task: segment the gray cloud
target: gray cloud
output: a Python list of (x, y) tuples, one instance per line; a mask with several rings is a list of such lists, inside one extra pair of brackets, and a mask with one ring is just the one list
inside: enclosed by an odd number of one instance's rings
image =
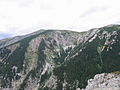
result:
[(11, 34), (15, 36), (16, 35), (29, 33), (39, 29), (62, 29), (66, 29), (70, 30), (79, 31), (87, 30), (91, 28), (103, 26), (109, 24), (113, 24), (120, 21), (120, 9), (119, 0), (110, 0), (109, 2), (106, 0), (0, 0), (0, 32)]
[(85, 17), (98, 12), (102, 12), (108, 9), (105, 7), (93, 7), (91, 8), (83, 13), (84, 14), (80, 15), (80, 18)]

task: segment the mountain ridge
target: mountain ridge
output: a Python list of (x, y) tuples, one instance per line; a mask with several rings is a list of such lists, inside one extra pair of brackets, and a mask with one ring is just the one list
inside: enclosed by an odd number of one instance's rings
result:
[(96, 74), (103, 73), (108, 73), (120, 70), (119, 54), (120, 48), (119, 49), (120, 42), (119, 44), (120, 36), (119, 38), (120, 32), (120, 25), (111, 25), (103, 27), (92, 29), (88, 31), (84, 32), (78, 32), (70, 31), (62, 30), (64, 31), (56, 30), (38, 31), (19, 38), (20, 39), (13, 38), (10, 42), (10, 40), (0, 42), (0, 88), (3, 90), (7, 89), (16, 90), (70, 90), (75, 90), (78, 88), (85, 88), (87, 84), (87, 80), (94, 77)]
[[(66, 30), (52, 30), (48, 29), (50, 30), (46, 30), (40, 29), (42, 30), (36, 31), (35, 32), (25, 35), (17, 36), (10, 38), (1, 39), (0, 42), (0, 46), (3, 45), (1, 43), (6, 43), (4, 42), (11, 41), (13, 43), (15, 43), (22, 40), (22, 39), (35, 35), (39, 34), (38, 35), (41, 33), (52, 31), (50, 32), (54, 31), (52, 32), (62, 32), (63, 31), (64, 32), (65, 31), (77, 33), (83, 33), (81, 32), (74, 31)], [(6, 44), (5, 46), (7, 46)], [(11, 44), (11, 43), (10, 42), (10, 44)], [(9, 45), (9, 44), (8, 43), (8, 45)], [(1, 48), (2, 47), (0, 47), (0, 48)]]

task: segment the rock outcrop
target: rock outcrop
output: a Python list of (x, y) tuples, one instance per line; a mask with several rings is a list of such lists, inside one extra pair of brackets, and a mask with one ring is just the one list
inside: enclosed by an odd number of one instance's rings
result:
[(102, 73), (104, 74), (99, 74), (95, 75), (93, 79), (89, 79), (88, 81), (88, 85), (85, 87), (87, 88), (82, 90), (120, 90), (120, 74), (110, 73)]

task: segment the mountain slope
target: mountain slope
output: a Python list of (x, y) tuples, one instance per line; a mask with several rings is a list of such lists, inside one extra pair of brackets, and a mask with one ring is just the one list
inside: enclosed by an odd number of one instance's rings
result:
[[(16, 37), (11, 40), (15, 42), (13, 42), (9, 44), (8, 45), (9, 41), (5, 41), (6, 43), (1, 42), (0, 57), (0, 77), (1, 75), (0, 83), (1, 81), (0, 86), (4, 88), (14, 88), (14, 90), (21, 89), (19, 90), (23, 90), (26, 88), (29, 90), (32, 88), (36, 87), (40, 80), (41, 80), (41, 76), (47, 73), (50, 74), (52, 74), (52, 70), (55, 65), (58, 65), (62, 63), (70, 50), (78, 43), (79, 43), (79, 39), (77, 38), (84, 36), (83, 34), (81, 35), (80, 33), (69, 31), (57, 31), (49, 30), (47, 31), (46, 31), (30, 35), (28, 37), (24, 36), (17, 40)], [(31, 80), (28, 84), (29, 79), (33, 79), (33, 83)], [(26, 86), (31, 86), (29, 85), (33, 85), (32, 87), (28, 87)], [(62, 58), (63, 60), (61, 60)], [(35, 83), (35, 87), (34, 85)]]
[(78, 88), (85, 88), (87, 84), (87, 80), (94, 77), (94, 75), (98, 74), (99, 73), (106, 73), (110, 72), (119, 71), (120, 69), (120, 46), (120, 26), (118, 25), (114, 25), (110, 26), (106, 26), (101, 28), (93, 29), (90, 30), (86, 32), (78, 32), (68, 31), (62, 30), (64, 31), (44, 30), (40, 31), (24, 36), (16, 37), (9, 39), (0, 41), (0, 86), (2, 90), (6, 89), (17, 90), (75, 90)]
[[(75, 87), (85, 88), (85, 87), (87, 84), (87, 80), (91, 78), (98, 73), (109, 72), (117, 71), (120, 70), (120, 53), (119, 55), (120, 47), (119, 49), (120, 43), (120, 27), (119, 25), (115, 25), (115, 26), (99, 28), (95, 34), (91, 37), (84, 43), (82, 43), (75, 47), (71, 53), (73, 53), (68, 58), (67, 62), (66, 62), (60, 67), (56, 68), (56, 75), (60, 77), (66, 77), (65, 79), (61, 79), (59, 80), (60, 82), (58, 83), (64, 83), (64, 81), (66, 81), (68, 86), (64, 87), (68, 90), (73, 90), (77, 88)], [(59, 74), (59, 72), (64, 72), (61, 74)]]

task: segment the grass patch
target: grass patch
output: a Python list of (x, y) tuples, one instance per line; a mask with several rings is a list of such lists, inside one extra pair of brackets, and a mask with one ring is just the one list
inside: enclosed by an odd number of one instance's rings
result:
[(120, 75), (120, 71), (116, 71), (111, 73), (116, 74)]

